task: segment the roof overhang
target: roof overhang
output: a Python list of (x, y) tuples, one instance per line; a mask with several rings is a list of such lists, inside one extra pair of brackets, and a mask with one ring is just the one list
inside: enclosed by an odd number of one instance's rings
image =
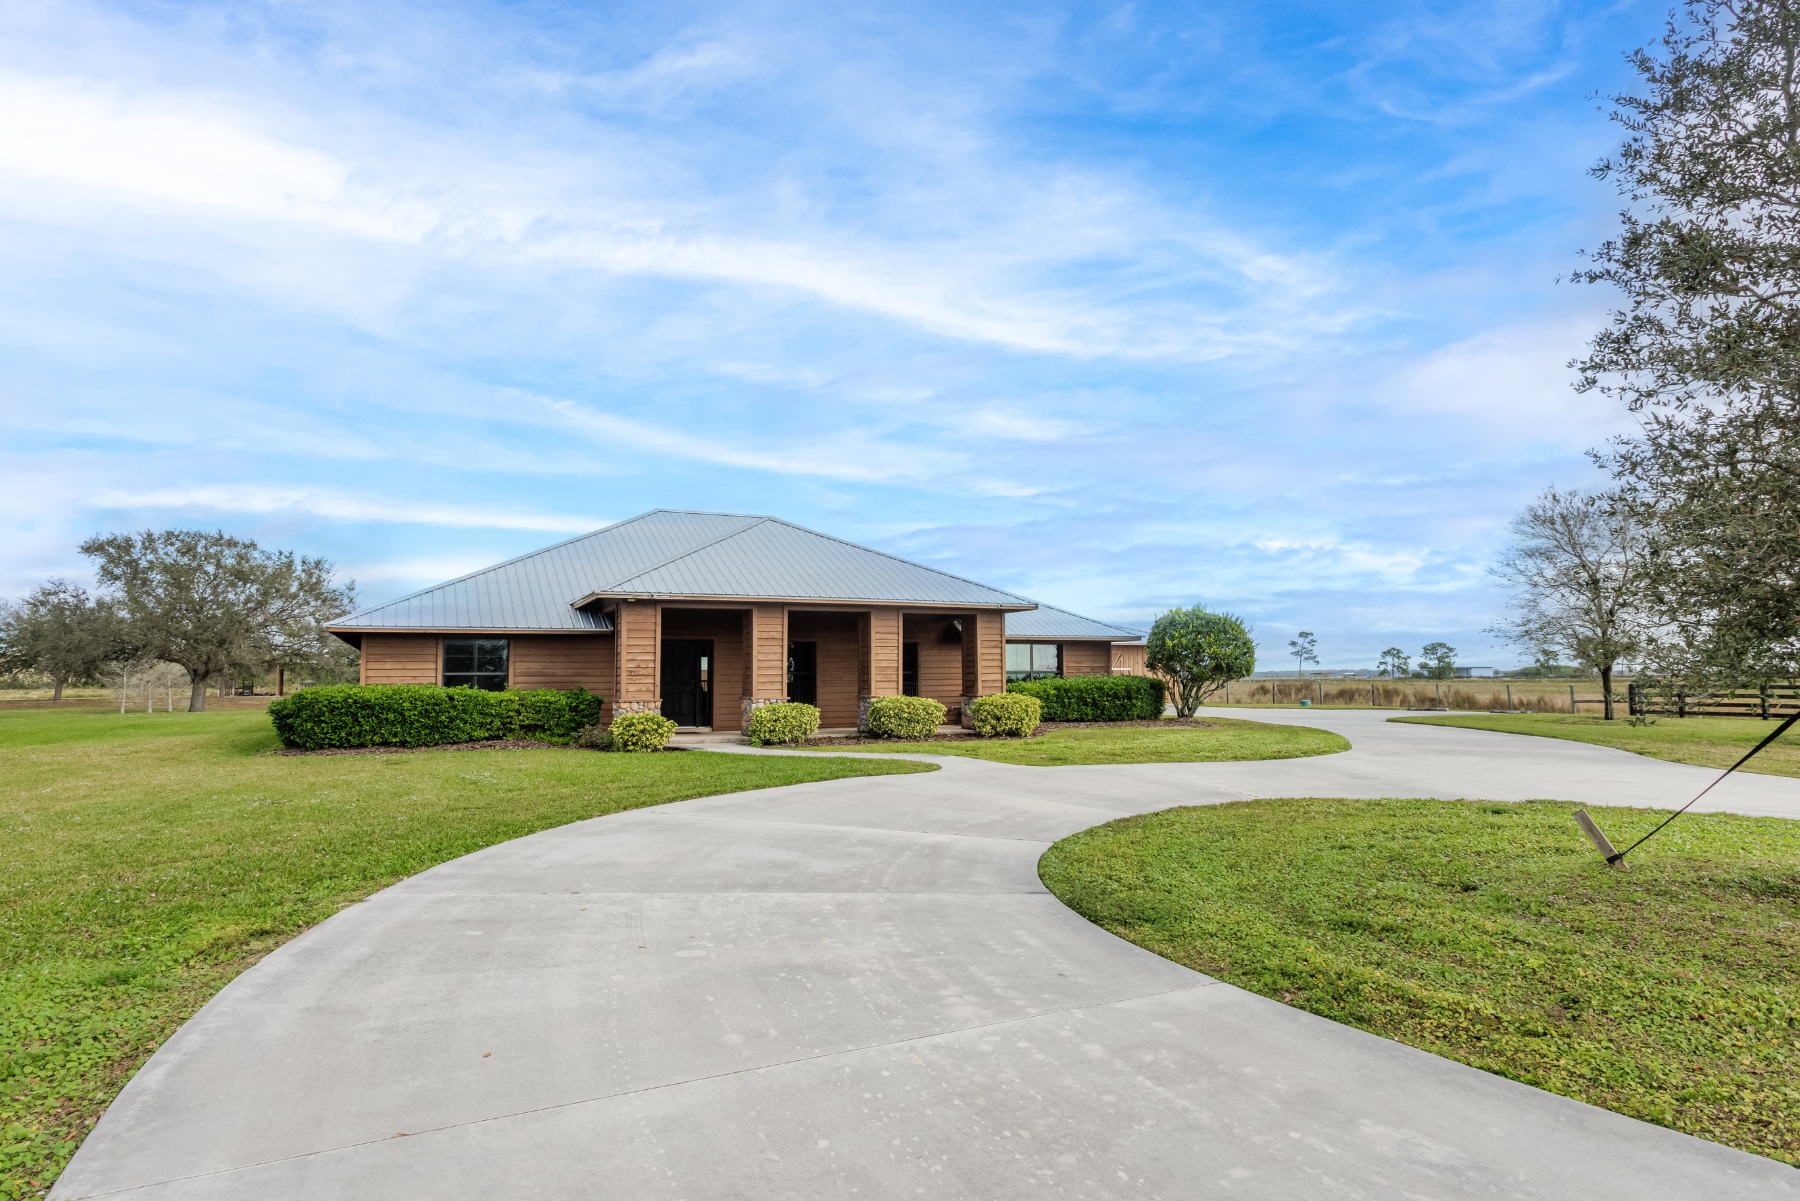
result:
[(593, 592), (571, 603), (571, 609), (587, 610), (595, 606), (609, 607), (613, 603), (647, 601), (711, 607), (743, 607), (761, 604), (781, 604), (791, 607), (895, 607), (916, 611), (966, 612), (974, 611), (1019, 612), (1035, 610), (1038, 606), (1031, 603), (1009, 604), (990, 604), (861, 598), (738, 596)]

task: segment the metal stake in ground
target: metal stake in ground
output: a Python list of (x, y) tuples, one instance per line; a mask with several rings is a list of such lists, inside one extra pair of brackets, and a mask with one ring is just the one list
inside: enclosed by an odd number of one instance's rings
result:
[(1575, 819), (1610, 864), (1622, 866), (1625, 857), (1659, 832), (1707, 794), (1721, 781), (1774, 741), (1800, 720), (1800, 712), (1788, 718), (1737, 762), (1723, 772), (1695, 797), (1652, 830), (1623, 851), (1613, 851), (1610, 843), (1583, 809), (1575, 812)]

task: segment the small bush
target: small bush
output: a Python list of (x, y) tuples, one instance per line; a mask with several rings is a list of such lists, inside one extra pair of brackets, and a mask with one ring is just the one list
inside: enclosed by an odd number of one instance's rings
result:
[(887, 696), (875, 698), (871, 701), (868, 713), (868, 731), (882, 737), (919, 740), (931, 737), (944, 722), (946, 710), (943, 705), (929, 698), (908, 696)]
[(466, 687), (449, 688), (427, 685), (336, 685), (304, 689), (269, 705), (270, 720), (285, 746), (311, 750), (385, 745), (424, 746), (520, 737), (565, 743), (598, 719), (602, 699), (581, 689), (490, 692)]
[(975, 698), (969, 705), (972, 727), (977, 734), (988, 736), (1008, 736), (1023, 737), (1032, 733), (1041, 722), (1042, 705), (1034, 695), (1009, 692)]
[(610, 730), (612, 749), (625, 752), (654, 752), (665, 746), (677, 728), (676, 721), (656, 713), (644, 712), (616, 716)]
[(610, 730), (598, 722), (581, 730), (574, 739), (574, 744), (580, 748), (606, 752), (612, 748), (612, 738)]
[(777, 745), (800, 742), (816, 732), (820, 724), (820, 711), (813, 705), (796, 702), (783, 702), (756, 707), (752, 712), (749, 735), (751, 746)]
[(1105, 676), (1093, 675), (1008, 683), (1007, 692), (1036, 697), (1042, 704), (1042, 719), (1048, 721), (1125, 721), (1159, 719), (1163, 716), (1165, 684), (1160, 678), (1137, 676)]

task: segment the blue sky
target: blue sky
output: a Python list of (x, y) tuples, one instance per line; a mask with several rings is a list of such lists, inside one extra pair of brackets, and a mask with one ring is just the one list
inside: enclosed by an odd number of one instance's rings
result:
[(1582, 452), (1630, 426), (1609, 401), (1574, 395), (1565, 363), (1605, 319), (1611, 296), (1556, 280), (1611, 228), (1616, 200), (1584, 172), (1616, 139), (1594, 95), (1629, 85), (1620, 52), (1655, 38), (1663, 9), (1647, 4), (538, 4), (103, 4), (22, 2), (0, 8), (0, 405), (4, 406), (1, 596), (53, 576), (88, 577), (74, 544), (93, 532), (174, 525), (216, 527), (332, 559), (372, 603), (657, 506), (769, 513), (1104, 619), (1143, 624), (1167, 606), (1204, 602), (1248, 617), (1272, 669), (1297, 629), (1315, 630), (1325, 666), (1371, 666), (1383, 647), (1447, 640), (1475, 664), (1518, 661), (1481, 632), (1504, 601), (1486, 573), (1514, 510), (1545, 485), (1600, 485)]

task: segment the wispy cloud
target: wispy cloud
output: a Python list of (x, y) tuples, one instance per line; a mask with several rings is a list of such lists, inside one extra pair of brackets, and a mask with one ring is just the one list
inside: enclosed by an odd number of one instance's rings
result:
[(266, 488), (248, 483), (150, 491), (103, 490), (87, 498), (92, 508), (103, 510), (165, 510), (193, 513), (203, 512), (268, 514), (297, 513), (344, 522), (421, 524), (458, 528), (464, 527), (551, 532), (584, 532), (606, 525), (608, 521), (585, 516), (533, 514), (440, 504), (426, 504), (317, 490)]

